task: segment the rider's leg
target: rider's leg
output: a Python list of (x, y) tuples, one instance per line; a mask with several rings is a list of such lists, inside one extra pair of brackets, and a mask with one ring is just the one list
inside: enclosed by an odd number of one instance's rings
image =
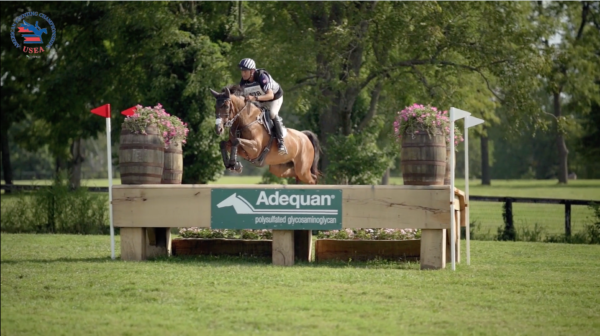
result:
[(284, 155), (288, 153), (284, 143), (283, 132), (283, 123), (282, 119), (278, 115), (278, 114), (283, 102), (283, 97), (280, 98), (268, 103), (265, 107), (269, 109), (271, 119), (274, 121), (274, 127), (275, 135), (278, 140), (278, 151), (280, 155)]

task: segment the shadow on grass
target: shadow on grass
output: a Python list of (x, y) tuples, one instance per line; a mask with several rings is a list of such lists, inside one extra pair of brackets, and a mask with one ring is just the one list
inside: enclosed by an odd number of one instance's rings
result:
[[(271, 258), (267, 257), (239, 256), (183, 256), (161, 257), (148, 261), (153, 262), (161, 262), (197, 266), (201, 263), (213, 266), (230, 266), (234, 265), (253, 266), (259, 266), (272, 265)], [(420, 270), (420, 264), (414, 260), (408, 261), (396, 261), (380, 259), (375, 259), (368, 261), (336, 261), (316, 262), (296, 261), (293, 267), (310, 268), (367, 268), (371, 269), (375, 268)]]

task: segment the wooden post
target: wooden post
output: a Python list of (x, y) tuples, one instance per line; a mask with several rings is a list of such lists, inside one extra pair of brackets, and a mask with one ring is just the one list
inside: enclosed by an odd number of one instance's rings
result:
[(294, 230), (294, 255), (296, 260), (303, 262), (308, 262), (312, 261), (312, 230)]
[[(461, 213), (458, 207), (456, 207), (455, 214), (455, 227), (456, 227), (455, 231), (456, 235), (455, 244), (455, 262), (460, 264), (460, 245), (461, 231), (460, 227), (461, 219)], [(446, 229), (446, 261), (451, 263), (451, 231)]]
[(141, 261), (146, 259), (146, 237), (145, 228), (128, 228), (124, 227), (120, 229), (121, 243), (121, 259), (129, 261)]
[(505, 223), (505, 227), (503, 235), (503, 240), (515, 240), (515, 231), (513, 218), (512, 203), (512, 198), (505, 198), (505, 202), (503, 214), (503, 218)]
[(566, 201), (565, 202), (565, 233), (566, 237), (570, 237), (571, 235), (571, 204), (568, 200)]
[(431, 269), (442, 269), (446, 267), (446, 229), (422, 229), (421, 244), (420, 262), (422, 270)]
[(294, 265), (294, 230), (273, 230), (273, 238), (272, 242), (273, 246), (272, 251), (272, 261), (274, 265), (285, 266), (290, 266)]

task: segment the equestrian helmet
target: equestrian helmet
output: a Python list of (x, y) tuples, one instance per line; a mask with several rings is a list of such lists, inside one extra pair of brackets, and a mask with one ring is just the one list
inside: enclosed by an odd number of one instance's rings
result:
[(256, 68), (255, 61), (250, 58), (245, 58), (240, 61), (239, 66), (240, 70), (255, 70)]

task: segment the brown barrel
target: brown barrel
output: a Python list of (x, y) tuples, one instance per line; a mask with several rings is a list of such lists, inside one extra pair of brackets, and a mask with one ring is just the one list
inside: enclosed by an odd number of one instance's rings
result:
[(170, 148), (165, 149), (164, 160), (164, 167), (162, 177), (161, 184), (181, 184), (182, 180), (183, 168), (183, 163), (182, 146), (180, 142), (172, 142), (169, 147)]
[(404, 185), (443, 185), (447, 163), (446, 162), (446, 143), (441, 129), (438, 129), (430, 135), (425, 130), (421, 130), (416, 134), (406, 134), (402, 136), (401, 166)]
[(140, 134), (135, 134), (125, 129), (121, 131), (119, 154), (119, 166), (122, 184), (160, 184), (162, 176), (164, 163), (164, 144), (158, 130), (155, 126), (150, 126), (146, 128), (146, 135)]

